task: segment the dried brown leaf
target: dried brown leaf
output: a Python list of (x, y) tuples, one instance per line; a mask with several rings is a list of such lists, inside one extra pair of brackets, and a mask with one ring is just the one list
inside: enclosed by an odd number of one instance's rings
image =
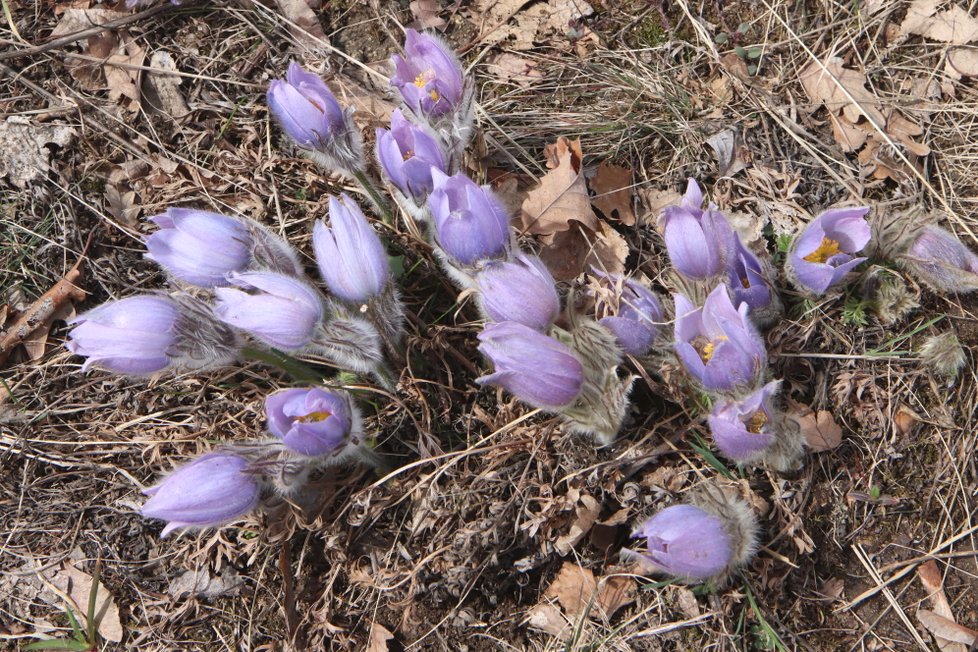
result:
[(502, 52), (487, 61), (487, 68), (493, 73), (495, 77), (505, 82), (511, 82), (524, 87), (529, 86), (543, 78), (543, 73), (538, 69), (536, 61), (508, 52)]
[[(954, 622), (954, 615), (943, 588), (943, 578), (935, 560), (928, 560), (917, 569), (918, 576), (924, 588), (928, 593), (934, 614)], [(939, 648), (943, 652), (968, 652), (967, 646), (962, 643), (951, 640), (931, 630), (934, 635)]]
[(585, 612), (591, 606), (597, 586), (597, 582), (592, 571), (571, 562), (564, 562), (556, 577), (544, 593), (544, 597), (556, 599), (568, 616), (575, 616)]
[(638, 218), (638, 223), (643, 226), (654, 226), (658, 220), (659, 215), (665, 207), (678, 204), (682, 198), (682, 194), (673, 189), (663, 189), (643, 188), (637, 192), (643, 210), (640, 211)]
[(830, 112), (829, 116), (832, 124), (833, 136), (844, 152), (851, 152), (859, 150), (866, 142), (872, 132), (871, 127), (867, 129), (868, 125), (864, 122), (857, 124), (852, 123), (842, 115), (838, 115)]
[(954, 79), (960, 79), (963, 77), (974, 77), (978, 76), (978, 48), (972, 47), (959, 47), (948, 50), (945, 68), (945, 72)]
[(620, 221), (627, 226), (635, 225), (636, 218), (632, 205), (632, 169), (613, 164), (603, 160), (594, 176), (590, 181), (590, 186), (596, 195), (591, 202), (606, 218)]
[(795, 404), (788, 414), (798, 425), (808, 447), (814, 452), (822, 452), (836, 448), (841, 443), (842, 433), (841, 428), (835, 421), (831, 413), (825, 410), (820, 410), (817, 414), (808, 407), (800, 404)]
[(921, 624), (937, 638), (969, 646), (974, 645), (978, 637), (978, 631), (958, 624), (951, 620), (926, 609), (918, 609), (917, 617)]
[(926, 144), (916, 142), (913, 137), (921, 136), (924, 132), (923, 128), (907, 119), (897, 111), (894, 110), (886, 124), (886, 131), (890, 136), (903, 145), (913, 154), (917, 156), (925, 156), (929, 154), (931, 150)]
[(103, 5), (90, 8), (69, 8), (64, 11), (59, 22), (51, 33), (49, 38), (54, 39), (92, 28), (123, 17), (127, 15), (126, 13), (110, 10)]
[(114, 53), (106, 59), (103, 71), (105, 76), (109, 99), (119, 103), (125, 109), (132, 112), (138, 111), (140, 107), (141, 93), (138, 84), (140, 69), (146, 52), (128, 33), (124, 33), (123, 42), (119, 44)]
[(589, 495), (581, 495), (576, 508), (576, 515), (567, 534), (558, 537), (553, 546), (561, 556), (569, 555), (575, 545), (580, 542), (589, 531), (595, 522), (601, 507), (597, 500)]
[(564, 36), (569, 25), (594, 13), (594, 9), (584, 0), (549, 0), (533, 3), (523, 0), (480, 0), (474, 4), (473, 11), (485, 42), (496, 43), (505, 40), (507, 49), (521, 51), (532, 50), (538, 41), (549, 41), (551, 45), (556, 44), (555, 35)]
[(285, 18), (296, 26), (290, 26), (290, 31), (297, 41), (312, 49), (322, 47), (320, 42), (324, 42), (328, 40), (315, 12), (310, 6), (309, 0), (274, 0)]
[(420, 29), (428, 29), (433, 28), (440, 29), (444, 28), (447, 23), (440, 15), (442, 11), (441, 3), (437, 0), (412, 0), (409, 5), (410, 10), (415, 19), (411, 26)]
[(396, 639), (388, 629), (376, 622), (372, 622), (370, 627), (367, 644), (365, 652), (388, 652), (389, 648), (388, 642)]
[(565, 616), (563, 616), (560, 609), (552, 604), (537, 604), (528, 612), (526, 622), (531, 628), (551, 634), (563, 640), (570, 637), (573, 632), (573, 627)]
[(168, 586), (167, 593), (174, 599), (181, 600), (191, 597), (206, 600), (212, 600), (225, 596), (238, 594), (244, 585), (244, 579), (232, 569), (226, 568), (221, 575), (213, 576), (205, 569), (186, 571), (172, 581)]
[(598, 221), (591, 208), (584, 177), (579, 168), (575, 169), (572, 149), (565, 147), (557, 156), (557, 165), (542, 178), (538, 187), (529, 192), (522, 206), (522, 217), (524, 230), (531, 234), (548, 236), (569, 230), (574, 222), (580, 223), (592, 231), (598, 230)]
[(929, 39), (957, 45), (963, 45), (978, 40), (978, 19), (970, 14), (960, 6), (954, 5), (945, 11), (937, 12), (936, 10), (940, 3), (935, 0), (916, 0), (908, 9), (906, 17), (899, 27), (904, 34), (919, 35)]
[(72, 128), (62, 124), (43, 124), (35, 123), (25, 116), (10, 116), (0, 124), (0, 178), (7, 177), (13, 185), (19, 188), (26, 188), (28, 184), (46, 175), (50, 168), (49, 161), (51, 154), (48, 144), (64, 147), (74, 138), (75, 132)]
[(606, 620), (610, 620), (619, 609), (635, 601), (637, 593), (637, 584), (635, 578), (628, 576), (615, 575), (601, 579), (598, 584), (598, 592), (596, 600), (597, 605), (600, 609), (602, 617)]
[[(880, 108), (880, 101), (866, 88), (867, 78), (863, 73), (845, 67), (842, 59), (833, 57), (824, 62), (824, 66), (817, 61), (812, 61), (799, 75), (799, 79), (806, 93), (813, 102), (822, 104), (831, 112), (841, 111), (850, 123), (857, 123), (863, 116), (863, 110), (878, 126), (886, 123)], [(850, 95), (857, 104), (850, 100)]]
[(147, 109), (152, 113), (165, 116), (171, 119), (180, 119), (190, 113), (190, 109), (180, 89), (181, 77), (177, 75), (178, 69), (171, 55), (164, 51), (155, 51), (150, 58), (150, 68), (143, 80), (143, 94), (146, 100)]
[[(65, 562), (60, 569), (49, 569), (43, 573), (46, 580), (56, 587), (62, 596), (52, 596), (51, 602), (56, 606), (63, 607), (60, 602), (65, 596), (70, 599), (70, 607), (82, 626), (86, 627), (89, 601), (93, 580), (91, 576), (73, 566), (71, 562)], [(97, 631), (102, 638), (108, 641), (118, 643), (123, 639), (123, 629), (118, 608), (113, 596), (103, 584), (98, 582), (95, 613), (98, 624)]]

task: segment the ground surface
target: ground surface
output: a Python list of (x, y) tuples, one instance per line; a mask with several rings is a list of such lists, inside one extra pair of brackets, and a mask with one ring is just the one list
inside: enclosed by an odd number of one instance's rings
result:
[[(441, 280), (428, 249), (401, 227), (383, 233), (404, 256), (403, 298), (410, 309), (410, 366), (393, 394), (362, 388), (377, 446), (405, 465), (383, 484), (369, 471), (350, 469), (322, 479), (322, 503), (273, 519), (259, 516), (227, 529), (160, 540), (161, 524), (140, 518), (141, 490), (179, 462), (225, 441), (260, 437), (262, 397), (289, 379), (262, 366), (144, 381), (79, 370), (81, 361), (65, 352), (62, 321), (37, 345), (16, 351), (0, 374), (0, 645), (16, 650), (35, 633), (68, 626), (55, 586), (75, 596), (101, 558), (103, 593), (114, 595), (118, 622), (105, 624), (103, 650), (445, 649), (450, 650), (938, 649), (917, 610), (941, 611), (919, 574), (931, 558), (951, 617), (978, 628), (976, 545), (975, 300), (935, 295), (902, 277), (922, 307), (888, 325), (850, 296), (809, 304), (786, 291), (787, 317), (767, 332), (773, 377), (784, 379), (786, 398), (830, 413), (843, 430), (841, 444), (808, 456), (803, 470), (790, 476), (723, 467), (764, 516), (760, 551), (750, 567), (724, 588), (696, 590), (631, 576), (617, 559), (632, 524), (718, 472), (695, 444), (707, 436), (699, 408), (675, 389), (668, 373), (637, 381), (632, 412), (618, 442), (600, 451), (505, 395), (473, 384), (484, 365), (475, 349), (478, 313)], [(517, 207), (521, 190), (545, 171), (543, 147), (560, 137), (580, 138), (589, 172), (606, 160), (633, 170), (637, 224), (610, 223), (629, 245), (625, 265), (670, 290), (653, 212), (693, 175), (722, 208), (775, 253), (779, 237), (835, 202), (870, 203), (886, 214), (932, 209), (972, 247), (978, 189), (978, 94), (969, 67), (968, 3), (961, 1), (955, 29), (907, 26), (907, 17), (928, 3), (801, 1), (667, 3), (532, 1), (429, 4), (478, 82), (480, 135), (468, 163), (473, 174), (490, 178)], [(284, 147), (268, 119), (264, 89), (295, 58), (327, 76), (351, 103), (368, 135), (386, 120), (385, 60), (414, 16), (405, 2), (328, 2), (305, 23), (293, 0), (269, 7), (230, 0), (100, 16), (96, 1), (5, 0), (13, 22), (0, 29), (0, 116), (5, 122), (0, 212), (0, 322), (25, 309), (67, 274), (87, 248), (79, 312), (108, 299), (163, 286), (163, 276), (141, 253), (147, 218), (173, 204), (246, 214), (287, 236), (308, 255), (309, 228), (342, 185)], [(570, 586), (585, 568), (631, 597), (611, 618), (560, 602), (548, 626), (535, 610), (566, 563)], [(967, 350), (968, 365), (955, 381), (933, 375), (917, 358), (925, 337), (954, 331)], [(847, 71), (849, 97), (827, 106), (800, 79), (805, 68), (832, 55)], [(57, 36), (120, 17), (120, 28), (64, 43)], [(589, 516), (605, 523), (568, 537)], [(160, 76), (168, 54), (179, 77)]]

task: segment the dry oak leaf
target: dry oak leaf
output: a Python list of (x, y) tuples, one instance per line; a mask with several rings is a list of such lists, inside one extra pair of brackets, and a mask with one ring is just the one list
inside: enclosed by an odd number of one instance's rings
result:
[(944, 11), (937, 12), (937, 8), (941, 4), (940, 0), (915, 0), (908, 9), (907, 15), (901, 24), (900, 29), (903, 34), (910, 34), (919, 35), (929, 39), (957, 45), (963, 45), (978, 40), (978, 20), (959, 5), (955, 5)]
[(951, 620), (926, 609), (919, 609), (917, 613), (918, 620), (937, 638), (956, 643), (960, 643), (966, 646), (973, 646), (978, 640), (978, 631), (958, 624)]
[[(87, 627), (86, 621), (93, 580), (91, 576), (75, 567), (71, 562), (67, 561), (58, 569), (50, 569), (43, 572), (44, 579), (57, 589), (59, 595), (50, 597), (51, 604), (63, 608), (65, 599), (71, 601), (69, 606), (83, 628)], [(122, 641), (123, 631), (118, 607), (113, 596), (103, 584), (98, 582), (95, 613), (98, 624), (97, 633), (105, 640), (116, 643)], [(46, 594), (41, 594), (47, 599)]]
[(556, 577), (544, 593), (544, 597), (556, 599), (568, 616), (572, 617), (586, 613), (596, 615), (609, 620), (617, 610), (635, 600), (636, 591), (634, 578), (628, 576), (616, 575), (605, 578), (599, 582), (591, 571), (571, 562), (564, 562)]
[(439, 0), (412, 0), (409, 5), (410, 10), (415, 19), (411, 26), (417, 29), (428, 29), (430, 28), (443, 29), (447, 23), (440, 15), (442, 8)]
[(561, 556), (568, 555), (590, 530), (596, 520), (601, 508), (600, 503), (589, 495), (580, 495), (576, 509), (576, 516), (567, 534), (561, 536), (554, 542), (554, 547)]
[(813, 452), (822, 452), (834, 449), (841, 443), (842, 433), (840, 426), (836, 423), (829, 411), (821, 410), (816, 414), (810, 407), (792, 402), (788, 414), (796, 422), (807, 445)]
[(141, 93), (138, 84), (141, 66), (147, 52), (126, 32), (122, 32), (123, 42), (118, 45), (114, 53), (107, 58), (104, 67), (104, 71), (109, 99), (121, 104), (123, 108), (131, 112), (136, 112), (140, 109)]
[(583, 0), (550, 0), (534, 3), (527, 0), (480, 0), (472, 8), (483, 41), (492, 44), (508, 39), (507, 50), (533, 50), (536, 41), (549, 40), (552, 33), (565, 34), (569, 25), (581, 18), (592, 15), (594, 11), (593, 7)]
[(619, 166), (603, 160), (596, 173), (590, 180), (590, 187), (597, 195), (592, 199), (592, 203), (606, 218), (618, 220), (628, 227), (635, 224), (636, 219), (632, 204), (632, 169), (625, 167)]
[(542, 78), (543, 74), (537, 67), (537, 62), (509, 52), (502, 52), (487, 61), (487, 68), (501, 81), (514, 83), (520, 86), (529, 86)]
[(598, 221), (592, 209), (580, 163), (580, 144), (561, 137), (551, 149), (545, 151), (551, 170), (541, 178), (539, 185), (528, 193), (522, 205), (522, 218), (524, 231), (531, 234), (547, 236), (570, 230), (573, 221), (582, 224), (592, 231), (598, 230)]
[(978, 76), (978, 48), (972, 47), (959, 47), (948, 50), (945, 66), (945, 72), (953, 79), (958, 80), (964, 77), (974, 77)]
[[(936, 615), (954, 622), (954, 615), (943, 588), (943, 578), (934, 559), (927, 561), (918, 568), (917, 573), (923, 587), (928, 592), (933, 611)], [(937, 641), (938, 646), (942, 652), (968, 652), (966, 646), (959, 642), (955, 642), (946, 638), (931, 630)]]
[(306, 47), (314, 50), (322, 47), (322, 43), (328, 40), (316, 14), (311, 7), (308, 0), (274, 0), (284, 17), (294, 25), (289, 25), (289, 29), (296, 40)]
[(370, 627), (366, 650), (366, 652), (388, 652), (389, 648), (388, 642), (396, 639), (388, 629), (376, 622), (373, 622)]
[(26, 188), (29, 183), (45, 175), (50, 168), (49, 162), (51, 152), (46, 145), (52, 144), (62, 148), (72, 141), (76, 132), (72, 128), (62, 124), (41, 124), (33, 122), (25, 116), (11, 116), (0, 124), (0, 178), (7, 177), (13, 185), (19, 188)]
[(842, 58), (832, 57), (822, 63), (814, 60), (799, 73), (799, 79), (806, 93), (813, 102), (821, 103), (831, 112), (841, 111), (846, 119), (851, 123), (857, 123), (863, 116), (863, 110), (878, 125), (883, 125), (885, 121), (878, 98), (865, 88), (868, 80), (863, 73), (844, 67)]

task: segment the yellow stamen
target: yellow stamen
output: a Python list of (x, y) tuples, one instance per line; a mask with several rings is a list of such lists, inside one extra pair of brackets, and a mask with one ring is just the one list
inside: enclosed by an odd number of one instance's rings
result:
[(431, 100), (437, 102), (440, 98), (440, 96), (438, 92), (432, 89), (429, 93), (429, 98), (430, 96)]
[(403, 160), (406, 161), (413, 157), (414, 157), (415, 153), (413, 150), (408, 149), (403, 152), (402, 155)]
[(841, 253), (839, 242), (830, 239), (824, 236), (818, 248), (808, 255), (804, 256), (804, 260), (814, 263), (823, 263), (832, 256)]
[(298, 417), (294, 420), (300, 423), (317, 422), (324, 421), (333, 415), (327, 410), (320, 411), (312, 412), (306, 415)]
[(429, 83), (435, 79), (436, 75), (434, 69), (429, 69), (417, 75), (414, 81), (414, 85), (419, 88), (423, 88)]
[(721, 342), (729, 340), (726, 336), (721, 336), (716, 339), (711, 341), (706, 339), (707, 338), (701, 336), (694, 339), (692, 343), (694, 347), (698, 352), (703, 362), (708, 363), (713, 356), (716, 348)]
[(767, 424), (768, 420), (766, 414), (762, 411), (756, 411), (751, 417), (749, 421), (745, 424), (749, 432), (756, 434), (761, 434), (763, 427)]

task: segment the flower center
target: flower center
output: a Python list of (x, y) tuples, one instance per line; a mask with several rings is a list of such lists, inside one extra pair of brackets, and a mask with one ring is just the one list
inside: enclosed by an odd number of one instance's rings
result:
[(761, 434), (763, 427), (767, 424), (768, 420), (767, 416), (764, 412), (759, 410), (753, 414), (749, 420), (745, 424), (749, 432), (756, 434)]
[(819, 246), (812, 252), (806, 256), (804, 256), (804, 260), (814, 263), (824, 263), (830, 257), (841, 253), (839, 242), (824, 236)]
[(320, 411), (316, 411), (302, 416), (296, 417), (295, 421), (300, 423), (319, 422), (324, 421), (333, 415), (332, 413), (326, 410), (322, 410)]
[(414, 157), (415, 153), (412, 149), (407, 149), (402, 153), (402, 157), (404, 161), (406, 161), (413, 157)]
[(423, 88), (429, 83), (435, 79), (436, 75), (434, 69), (429, 69), (425, 71), (418, 74), (413, 82), (415, 86), (419, 88)]
[(748, 289), (751, 287), (750, 282), (747, 276), (746, 275), (740, 278), (740, 280), (743, 288)]
[(725, 336), (721, 336), (713, 340), (709, 340), (703, 336), (699, 336), (693, 340), (692, 344), (699, 354), (704, 364), (709, 362), (713, 356), (717, 347), (721, 343), (729, 338)]

